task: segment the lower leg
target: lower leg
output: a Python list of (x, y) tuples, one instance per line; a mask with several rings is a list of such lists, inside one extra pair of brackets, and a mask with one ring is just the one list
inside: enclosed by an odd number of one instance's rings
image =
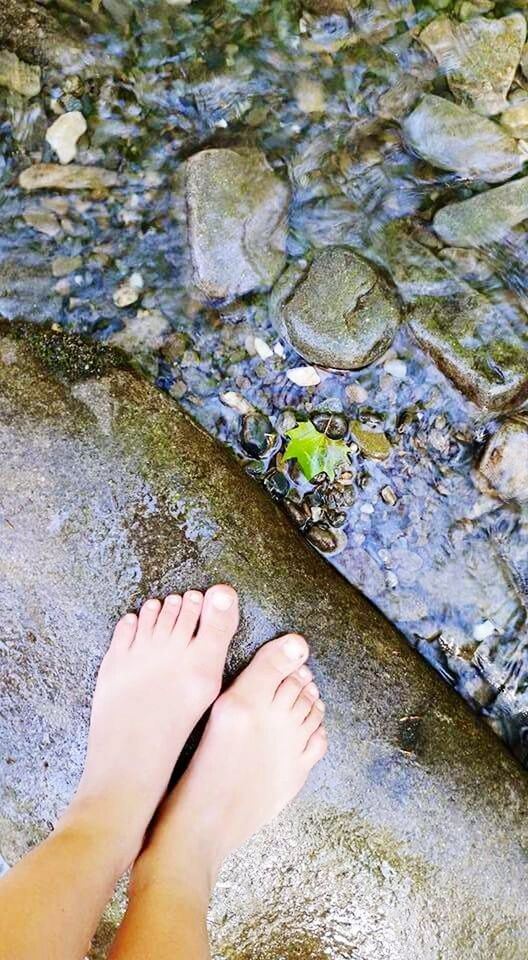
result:
[(323, 708), (309, 670), (304, 664), (309, 651), (303, 638), (291, 636), (267, 643), (233, 685), (214, 705), (204, 736), (187, 772), (162, 806), (149, 842), (133, 868), (128, 911), (111, 950), (110, 960), (207, 960), (210, 956), (206, 927), (207, 904), (219, 869), (226, 856), (277, 815), (302, 787), (312, 767), (326, 752), (326, 736), (322, 726)]

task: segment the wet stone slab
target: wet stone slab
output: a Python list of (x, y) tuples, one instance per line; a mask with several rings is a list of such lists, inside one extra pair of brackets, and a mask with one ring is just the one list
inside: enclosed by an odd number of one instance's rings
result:
[[(528, 949), (528, 926), (525, 906), (528, 785), (524, 774), (500, 743), (411, 650), (389, 623), (304, 543), (265, 494), (213, 440), (158, 391), (120, 366), (119, 358), (56, 335), (27, 334), (0, 338), (0, 439), (10, 456), (1, 459), (0, 648), (3, 683), (0, 699), (1, 804), (0, 849), (9, 863), (44, 835), (70, 795), (81, 767), (94, 677), (115, 618), (147, 596), (227, 578), (242, 596), (242, 629), (229, 658), (229, 674), (238, 669), (264, 640), (292, 626), (305, 632), (312, 644), (314, 674), (328, 705), (329, 755), (298, 801), (283, 816), (227, 862), (211, 906), (210, 921), (214, 960), (347, 959), (376, 960), (476, 960), (482, 956), (524, 960)], [(101, 960), (123, 906), (118, 898), (102, 923), (91, 956)]]

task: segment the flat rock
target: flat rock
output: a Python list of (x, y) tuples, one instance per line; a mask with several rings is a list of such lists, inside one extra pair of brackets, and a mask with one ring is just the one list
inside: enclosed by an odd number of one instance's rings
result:
[(19, 177), (19, 185), (28, 192), (47, 189), (52, 190), (104, 190), (116, 185), (118, 181), (118, 176), (116, 172), (95, 166), (71, 164), (70, 165), (38, 163), (24, 170)]
[(528, 502), (528, 423), (523, 420), (512, 420), (504, 422), (488, 442), (478, 466), (478, 484), (506, 501)]
[(41, 69), (39, 65), (26, 63), (18, 58), (16, 54), (11, 51), (3, 49), (0, 53), (0, 86), (5, 86), (13, 92), (27, 98), (31, 98), (38, 95), (41, 89)]
[(400, 321), (400, 309), (396, 298), (381, 275), (363, 258), (346, 247), (329, 247), (316, 254), (312, 262), (304, 268), (294, 264), (281, 277), (273, 292), (270, 308), (274, 323), (280, 335), (288, 339), (297, 352), (310, 363), (338, 369), (357, 369), (370, 363), (382, 354), (391, 343)]
[(288, 209), (290, 193), (288, 186), (273, 172), (262, 153), (256, 150), (212, 149), (202, 151), (187, 160), (187, 197), (189, 238), (193, 268), (193, 280), (200, 298), (207, 302), (227, 302), (252, 291), (269, 289), (284, 267)]
[(480, 406), (491, 409), (503, 409), (523, 400), (528, 394), (528, 366), (526, 361), (528, 345), (525, 318), (512, 307), (507, 311), (505, 306), (495, 305), (469, 288), (467, 293), (442, 298), (422, 297), (410, 313), (409, 326), (419, 345), (429, 353), (439, 367), (463, 393)]
[[(111, 352), (35, 328), (20, 338), (5, 334), (0, 340), (0, 442), (1, 507), (0, 602), (2, 685), (0, 696), (0, 850), (10, 863), (45, 834), (74, 789), (82, 761), (95, 675), (116, 617), (148, 596), (228, 579), (240, 590), (243, 624), (229, 658), (229, 673), (239, 668), (263, 641), (291, 628), (307, 632), (316, 678), (327, 706), (330, 752), (294, 806), (227, 862), (213, 900), (209, 919), (214, 957), (354, 958), (358, 960), (473, 960), (492, 957), (524, 960), (528, 954), (526, 891), (528, 884), (528, 780), (498, 740), (414, 653), (382, 616), (302, 541), (288, 521), (224, 450), (189, 420), (166, 396), (118, 365)], [(120, 912), (115, 904), (95, 941), (92, 957), (102, 957)]]
[(437, 212), (433, 221), (433, 227), (437, 235), (448, 244), (458, 247), (477, 247), (498, 241), (514, 226), (528, 218), (528, 177), (523, 177), (506, 184), (493, 188), (461, 202), (448, 204)]
[(420, 40), (434, 55), (455, 97), (480, 114), (491, 116), (502, 112), (506, 106), (506, 99), (520, 61), (526, 37), (526, 21), (521, 12), (494, 19), (477, 16), (459, 24), (445, 16), (437, 17), (426, 26), (420, 35)]
[(516, 141), (491, 120), (473, 112), (464, 106), (428, 93), (403, 123), (403, 132), (408, 145), (420, 156), (436, 167), (455, 172), (465, 179), (480, 179), (490, 183), (500, 183), (512, 177), (521, 170), (523, 163)]

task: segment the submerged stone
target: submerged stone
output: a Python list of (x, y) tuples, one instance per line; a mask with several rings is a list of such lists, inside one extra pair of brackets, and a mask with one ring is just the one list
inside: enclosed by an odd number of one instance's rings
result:
[(63, 190), (104, 190), (116, 185), (118, 181), (118, 176), (116, 172), (95, 166), (71, 164), (67, 165), (39, 163), (32, 166), (23, 171), (19, 177), (19, 183), (22, 188), (28, 191), (32, 191), (48, 189)]
[(448, 244), (458, 247), (476, 247), (495, 242), (505, 235), (510, 228), (520, 223), (528, 217), (528, 177), (524, 177), (491, 189), (460, 202), (448, 204), (437, 212), (433, 221), (433, 227), (437, 235)]
[(528, 138), (528, 98), (516, 101), (509, 104), (500, 117), (501, 126), (512, 136), (516, 139), (524, 139)]
[(187, 198), (189, 238), (193, 268), (193, 280), (199, 295), (206, 302), (226, 302), (255, 290), (268, 290), (284, 267), (288, 209), (290, 194), (288, 186), (274, 173), (262, 152), (250, 149), (209, 149), (192, 156), (187, 162)]
[(473, 401), (484, 408), (501, 409), (521, 400), (528, 395), (528, 366), (527, 362), (528, 338), (524, 319), (512, 308), (501, 307), (491, 303), (484, 297), (467, 288), (468, 292), (452, 297), (439, 298), (423, 297), (410, 313), (409, 326), (419, 345), (430, 354), (440, 369)]
[(41, 70), (40, 66), (27, 63), (19, 59), (13, 51), (2, 49), (0, 53), (0, 86), (5, 86), (13, 92), (27, 98), (35, 97), (41, 92)]
[(77, 110), (64, 113), (58, 117), (48, 129), (46, 135), (46, 140), (50, 145), (57, 155), (61, 164), (68, 164), (75, 158), (77, 151), (77, 142), (87, 129), (87, 123), (82, 113)]
[(350, 427), (351, 432), (354, 439), (357, 443), (362, 454), (366, 457), (374, 459), (384, 460), (389, 457), (392, 449), (390, 442), (384, 432), (369, 429), (359, 421), (356, 420), (351, 422)]
[(491, 120), (473, 112), (464, 106), (428, 93), (403, 123), (403, 132), (408, 145), (418, 154), (434, 166), (457, 173), (465, 179), (482, 179), (488, 183), (502, 182), (512, 177), (521, 170), (523, 163), (516, 141)]
[(455, 97), (474, 109), (477, 113), (490, 116), (500, 113), (506, 108), (506, 99), (520, 61), (526, 34), (526, 19), (519, 11), (497, 19), (487, 19), (481, 16), (474, 17), (463, 23), (458, 23), (445, 16), (438, 17), (426, 26), (420, 35), (420, 40), (434, 55), (441, 69), (446, 75), (449, 86)]
[(287, 338), (298, 353), (310, 363), (337, 369), (357, 369), (370, 363), (381, 355), (391, 343), (400, 321), (400, 310), (397, 300), (380, 273), (363, 258), (346, 247), (329, 247), (318, 253), (305, 269), (294, 263), (281, 277), (272, 294), (270, 308), (273, 321), (280, 335)]
[(488, 442), (478, 466), (478, 478), (487, 490), (494, 493), (504, 500), (509, 501), (528, 502), (528, 422), (523, 420), (511, 420), (503, 423), (498, 430)]

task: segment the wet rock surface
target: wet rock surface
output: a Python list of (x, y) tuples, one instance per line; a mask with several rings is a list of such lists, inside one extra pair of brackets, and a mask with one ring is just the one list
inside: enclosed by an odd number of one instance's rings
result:
[(475, 109), (477, 113), (490, 116), (500, 113), (506, 108), (506, 99), (520, 61), (526, 37), (526, 22), (522, 13), (514, 13), (497, 19), (488, 19), (481, 16), (473, 17), (465, 22), (458, 23), (445, 16), (434, 19), (420, 34), (420, 39), (434, 55), (441, 69), (446, 75), (450, 89), (457, 99)]
[(189, 225), (189, 239), (193, 264), (193, 281), (203, 300), (214, 302), (232, 300), (251, 291), (269, 288), (285, 264), (286, 220), (289, 197), (288, 188), (272, 171), (263, 155), (256, 151), (204, 150), (187, 161), (187, 198)]
[(439, 210), (432, 221), (435, 232), (443, 241), (456, 247), (473, 247), (498, 241), (507, 234), (510, 229), (528, 218), (528, 177), (523, 177), (509, 183), (489, 190), (461, 202), (449, 204)]
[(305, 270), (297, 266), (291, 267), (281, 278), (273, 293), (271, 308), (273, 319), (278, 330), (308, 362), (340, 369), (358, 369), (377, 359), (390, 346), (400, 320), (400, 312), (398, 302), (384, 281), (369, 263), (349, 249), (336, 247), (327, 249), (317, 255)]
[[(11, 456), (0, 459), (2, 535), (0, 591), (2, 669), (10, 682), (2, 687), (0, 751), (2, 759), (0, 845), (5, 861), (12, 862), (46, 833), (72, 792), (81, 766), (94, 679), (115, 618), (147, 596), (228, 578), (242, 596), (242, 628), (229, 658), (229, 673), (236, 672), (263, 641), (292, 626), (305, 632), (312, 646), (315, 676), (328, 706), (330, 753), (295, 806), (227, 863), (209, 913), (214, 957), (345, 958), (393, 960), (442, 956), (446, 960), (471, 960), (492, 955), (524, 960), (528, 947), (525, 904), (528, 789), (524, 775), (498, 741), (434, 675), (381, 616), (301, 542), (271, 502), (222, 449), (158, 391), (119, 366), (119, 359), (56, 333), (0, 338), (0, 435)], [(101, 959), (123, 908), (117, 900), (102, 925), (90, 956)], [(410, 551), (403, 556), (409, 580), (418, 570)], [(356, 551), (368, 578), (368, 553)]]
[(486, 487), (504, 500), (515, 500), (523, 503), (528, 502), (528, 423), (525, 419), (517, 421), (507, 421), (503, 423), (487, 444), (478, 467), (479, 477)]
[(403, 132), (410, 147), (431, 164), (442, 169), (452, 171), (467, 179), (480, 178), (489, 183), (498, 183), (508, 180), (521, 170), (523, 162), (515, 140), (506, 134), (494, 121), (473, 112), (465, 106), (428, 93), (403, 123)]

